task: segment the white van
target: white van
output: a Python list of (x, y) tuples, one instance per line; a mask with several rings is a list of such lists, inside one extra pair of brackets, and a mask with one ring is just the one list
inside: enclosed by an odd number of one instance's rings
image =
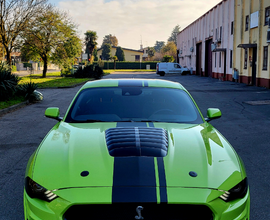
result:
[(163, 76), (166, 74), (173, 74), (178, 73), (182, 75), (186, 74), (190, 72), (188, 68), (185, 68), (180, 65), (177, 63), (161, 62), (162, 63), (157, 63), (156, 68), (156, 74)]

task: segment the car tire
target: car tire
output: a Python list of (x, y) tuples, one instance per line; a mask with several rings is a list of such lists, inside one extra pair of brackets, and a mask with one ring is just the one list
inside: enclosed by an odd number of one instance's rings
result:
[(161, 73), (160, 71), (160, 76), (164, 76), (165, 74), (165, 72), (163, 70)]

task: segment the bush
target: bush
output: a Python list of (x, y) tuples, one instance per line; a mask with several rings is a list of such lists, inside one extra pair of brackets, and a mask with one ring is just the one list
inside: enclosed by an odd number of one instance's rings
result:
[(17, 94), (18, 96), (22, 96), (27, 100), (29, 100), (29, 102), (33, 102), (39, 100), (36, 93), (35, 92), (36, 88), (37, 90), (38, 85), (34, 83), (30, 82), (28, 83), (23, 84), (18, 87)]
[(74, 74), (74, 77), (77, 78), (88, 78), (101, 79), (104, 74), (103, 69), (100, 67), (96, 65), (89, 65), (84, 67), (80, 66)]
[(16, 91), (17, 86), (20, 79), (17, 75), (11, 73), (11, 69), (10, 68), (7, 64), (3, 63), (0, 63), (0, 101), (4, 101), (9, 99), (9, 98), (13, 96)]
[(15, 72), (17, 71), (17, 69), (15, 65), (12, 65), (12, 70), (10, 71)]
[(163, 58), (162, 62), (174, 62), (174, 57), (173, 56), (165, 55)]
[(32, 63), (23, 63), (24, 68), (28, 68), (26, 67), (32, 68)]

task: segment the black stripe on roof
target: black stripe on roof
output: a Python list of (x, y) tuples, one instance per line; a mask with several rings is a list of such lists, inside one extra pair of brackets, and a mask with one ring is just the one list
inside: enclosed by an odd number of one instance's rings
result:
[(118, 86), (121, 87), (127, 87), (131, 86), (136, 87), (142, 87), (143, 85), (143, 81), (141, 80), (130, 80), (126, 79), (128, 80), (119, 80)]

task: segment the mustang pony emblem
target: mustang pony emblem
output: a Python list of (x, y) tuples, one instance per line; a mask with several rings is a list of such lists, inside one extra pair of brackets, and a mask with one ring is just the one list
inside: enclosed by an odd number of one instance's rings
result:
[(138, 206), (136, 209), (138, 215), (134, 217), (136, 218), (134, 219), (144, 219), (141, 214), (141, 212), (143, 209), (143, 207), (142, 206)]

